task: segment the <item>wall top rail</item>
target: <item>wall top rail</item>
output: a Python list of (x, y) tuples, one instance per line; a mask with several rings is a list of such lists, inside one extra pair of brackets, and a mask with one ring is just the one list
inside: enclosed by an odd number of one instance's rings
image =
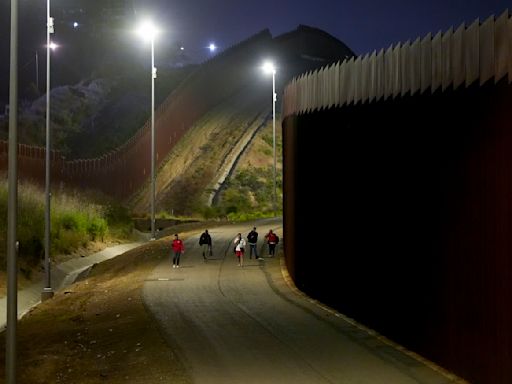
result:
[(340, 107), (361, 103), (376, 102), (382, 99), (402, 97), (419, 93), (434, 92), (440, 88), (443, 92), (461, 87), (468, 87), (476, 82), (481, 86), (492, 81), (496, 83), (506, 78), (512, 83), (512, 19), (508, 9), (497, 17), (492, 15), (481, 23), (478, 19), (468, 25), (462, 24), (456, 28), (451, 27), (446, 32), (429, 33), (422, 38), (392, 45), (385, 50), (369, 53), (324, 67), (312, 73), (308, 72), (292, 79), (284, 89), (282, 118), (311, 112), (334, 106)]

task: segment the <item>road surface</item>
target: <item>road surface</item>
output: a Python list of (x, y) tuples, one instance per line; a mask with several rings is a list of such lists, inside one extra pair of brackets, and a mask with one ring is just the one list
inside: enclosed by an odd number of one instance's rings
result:
[[(143, 293), (145, 303), (160, 325), (166, 340), (190, 372), (194, 383), (202, 384), (275, 383), (281, 384), (352, 383), (406, 384), (413, 383), (437, 384), (455, 382), (456, 378), (440, 373), (429, 364), (425, 364), (358, 327), (333, 311), (327, 310), (290, 288), (282, 277), (280, 259), (264, 257), (264, 261), (246, 259), (244, 267), (239, 267), (230, 243), (239, 231), (245, 236), (253, 227), (249, 225), (209, 229), (213, 242), (213, 259), (204, 263), (198, 243), (199, 233), (185, 241), (186, 250), (179, 269), (173, 269), (171, 260), (165, 261), (154, 270), (145, 283)], [(271, 227), (282, 237), (282, 222), (256, 223), (261, 240)]]

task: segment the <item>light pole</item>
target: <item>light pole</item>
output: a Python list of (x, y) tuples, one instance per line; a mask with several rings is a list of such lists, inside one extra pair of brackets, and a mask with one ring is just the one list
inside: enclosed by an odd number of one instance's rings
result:
[(277, 209), (277, 205), (276, 203), (277, 199), (276, 184), (276, 135), (275, 112), (275, 104), (277, 99), (277, 95), (275, 91), (275, 80), (276, 68), (272, 62), (265, 62), (263, 66), (263, 70), (268, 74), (272, 74), (272, 90), (273, 112), (273, 206), (274, 216), (276, 216)]
[(36, 50), (35, 54), (35, 58), (36, 76), (36, 83), (37, 93), (39, 94), (40, 89), (39, 88), (39, 66), (38, 51)]
[(51, 201), (50, 180), (50, 152), (51, 148), (50, 135), (50, 51), (56, 47), (51, 41), (50, 36), (54, 31), (54, 26), (53, 19), (50, 15), (50, 0), (47, 0), (47, 41), (46, 52), (47, 56), (46, 75), (46, 138), (45, 169), (45, 259), (44, 263), (45, 275), (45, 283), (41, 296), (42, 302), (54, 296), (54, 293), (51, 286), (51, 266), (50, 251), (51, 245), (50, 241), (51, 226), (50, 205)]
[(157, 70), (154, 64), (154, 42), (157, 31), (153, 23), (146, 21), (138, 27), (138, 34), (145, 39), (150, 41), (151, 47), (151, 240), (156, 240), (155, 229), (155, 148), (154, 105), (155, 103), (154, 98), (154, 81), (157, 76)]
[(18, 0), (11, 0), (10, 59), (9, 117), (8, 171), (8, 216), (7, 239), (7, 301), (5, 367), (6, 379), (7, 384), (16, 384), (17, 362), (17, 346), (16, 342), (17, 320), (17, 232), (17, 214), (18, 200), (17, 196), (18, 176), (17, 170), (18, 158), (18, 139), (17, 135), (18, 113)]

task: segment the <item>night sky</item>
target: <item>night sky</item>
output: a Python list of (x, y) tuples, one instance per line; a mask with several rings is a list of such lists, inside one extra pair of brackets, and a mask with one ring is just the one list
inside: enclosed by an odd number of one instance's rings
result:
[(340, 39), (358, 54), (364, 54), (375, 49), (386, 48), (391, 44), (420, 36), (459, 25), (463, 22), (471, 22), (477, 18), (484, 19), (493, 14), (497, 15), (507, 8), (512, 8), (512, 0), (343, 0), (261, 0), (252, 2), (235, 0), (134, 0), (139, 15), (145, 13), (158, 14), (158, 20), (165, 20), (166, 37), (179, 39), (184, 45), (198, 48), (205, 47), (210, 40), (225, 48), (268, 27), (274, 36), (295, 29), (299, 23), (322, 29)]
[[(392, 0), (388, 1), (368, 0), (261, 0), (252, 2), (236, 0), (132, 0), (136, 11), (133, 25), (135, 29), (136, 20), (146, 15), (152, 17), (163, 30), (156, 44), (161, 53), (167, 47), (178, 44), (184, 46), (189, 58), (196, 62), (200, 62), (209, 57), (207, 46), (213, 41), (222, 51), (266, 28), (275, 36), (293, 30), (300, 24), (320, 28), (344, 42), (358, 55), (388, 47), (392, 44), (421, 37), (430, 32), (444, 31), (451, 26), (455, 27), (464, 22), (470, 23), (477, 18), (483, 20), (493, 14), (497, 15), (507, 8), (512, 9), (512, 0)], [(34, 77), (30, 66), (36, 49), (42, 50), (45, 39), (45, 17), (46, 1), (20, 0), (20, 67), (24, 67), (19, 76)], [(9, 34), (10, 0), (0, 0), (0, 109), (8, 94)], [(52, 0), (52, 16), (60, 5), (82, 0)], [(54, 38), (59, 39), (59, 26)], [(64, 49), (59, 60), (64, 60)]]

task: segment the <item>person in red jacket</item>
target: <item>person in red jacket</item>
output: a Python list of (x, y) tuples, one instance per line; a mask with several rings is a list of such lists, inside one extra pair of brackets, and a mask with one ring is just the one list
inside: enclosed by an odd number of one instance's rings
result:
[(180, 257), (182, 253), (184, 253), (185, 250), (183, 241), (179, 238), (178, 234), (175, 234), (175, 238), (172, 242), (172, 250), (174, 254), (173, 261), (173, 268), (179, 268)]
[(271, 257), (275, 256), (275, 248), (279, 241), (279, 237), (274, 233), (272, 229), (270, 229), (268, 233), (264, 236), (267, 241), (269, 249), (269, 257)]

